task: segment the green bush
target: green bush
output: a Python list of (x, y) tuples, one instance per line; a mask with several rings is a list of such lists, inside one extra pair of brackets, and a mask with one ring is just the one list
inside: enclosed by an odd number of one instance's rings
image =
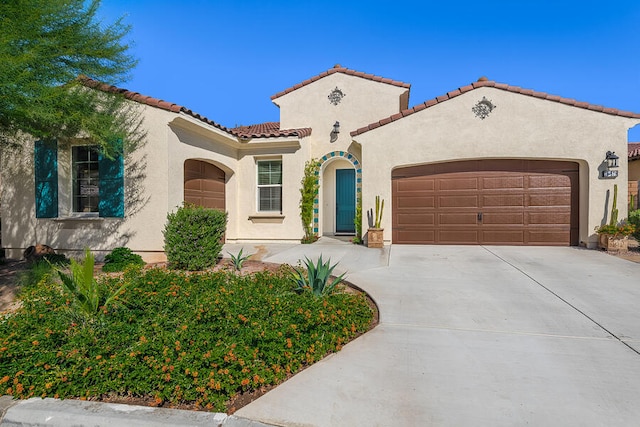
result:
[(116, 299), (122, 303), (103, 309), (99, 323), (78, 323), (68, 312), (72, 303), (54, 280), (45, 280), (22, 295), (22, 307), (10, 316), (0, 319), (0, 395), (7, 394), (16, 398), (45, 397), (98, 399), (108, 395), (146, 398), (159, 405), (184, 403), (223, 412), (226, 402), (238, 393), (249, 392), (280, 383), (292, 374), (338, 350), (351, 339), (369, 329), (372, 313), (364, 296), (335, 292), (320, 301), (309, 292), (297, 294), (291, 290), (290, 272), (284, 268), (275, 273), (259, 273), (243, 276), (229, 272), (185, 273), (156, 269), (126, 272), (122, 277), (101, 276), (96, 279), (112, 293), (125, 285), (125, 290)]
[(631, 211), (628, 216), (628, 222), (635, 227), (635, 231), (631, 234), (639, 243), (640, 241), (640, 209), (637, 210)]
[(118, 247), (105, 256), (105, 263), (101, 269), (105, 272), (118, 272), (123, 271), (130, 266), (143, 266), (145, 263), (140, 255), (133, 253), (129, 248), (123, 247)]
[(222, 239), (226, 228), (227, 214), (222, 211), (186, 204), (175, 212), (168, 214), (164, 232), (165, 252), (171, 268), (191, 270), (189, 271), (201, 270), (215, 265), (223, 246)]

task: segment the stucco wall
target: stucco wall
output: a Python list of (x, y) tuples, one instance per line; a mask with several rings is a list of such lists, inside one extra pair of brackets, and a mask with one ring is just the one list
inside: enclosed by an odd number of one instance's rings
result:
[(2, 196), (2, 241), (8, 257), (21, 258), (23, 249), (36, 243), (47, 244), (58, 250), (72, 255), (80, 253), (86, 247), (92, 249), (99, 258), (115, 247), (126, 246), (141, 253), (149, 262), (158, 259), (154, 251), (162, 251), (163, 241), (162, 230), (166, 216), (167, 194), (167, 149), (166, 124), (172, 114), (158, 109), (144, 108), (144, 124), (148, 131), (146, 143), (127, 155), (125, 161), (125, 219), (72, 215), (70, 159), (70, 143), (58, 141), (58, 171), (59, 217), (51, 219), (35, 219), (35, 195), (33, 165), (33, 146), (31, 142), (24, 146), (22, 152), (3, 155), (2, 173), (5, 186)]
[[(615, 183), (619, 184), (619, 196), (622, 201), (627, 199), (627, 171), (626, 158), (621, 158), (618, 178), (614, 180), (599, 179), (600, 170), (606, 151), (626, 152), (627, 129), (638, 121), (560, 104), (492, 88), (479, 88), (358, 136), (354, 139), (362, 145), (363, 167), (363, 211), (372, 209), (376, 194), (387, 200), (387, 206), (391, 206), (391, 171), (396, 167), (457, 160), (491, 158), (520, 158), (577, 161), (580, 165), (580, 241), (592, 247), (596, 242), (595, 227), (607, 220), (610, 207), (605, 205), (607, 191), (611, 191)], [(471, 109), (483, 96), (492, 101), (496, 108), (484, 121), (475, 116)], [(391, 213), (386, 211), (383, 221), (386, 241), (391, 239)], [(619, 217), (624, 218), (627, 214), (627, 207), (619, 204)]]

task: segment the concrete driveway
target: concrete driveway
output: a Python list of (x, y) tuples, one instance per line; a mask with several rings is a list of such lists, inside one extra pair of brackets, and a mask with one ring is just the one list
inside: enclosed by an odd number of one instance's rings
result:
[(639, 425), (640, 415), (640, 265), (597, 252), (575, 248), (448, 246), (394, 246), (376, 250), (338, 243), (278, 248), (263, 260), (294, 263), (305, 255), (315, 258), (320, 253), (342, 263), (338, 269), (349, 270), (348, 280), (368, 291), (380, 306), (381, 325), (237, 412), (237, 416), (270, 424), (288, 426), (502, 426), (526, 425), (543, 426), (618, 426)]

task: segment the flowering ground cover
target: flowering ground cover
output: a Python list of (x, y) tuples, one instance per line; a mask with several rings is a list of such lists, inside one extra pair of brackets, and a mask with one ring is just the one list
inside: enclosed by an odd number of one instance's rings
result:
[(322, 298), (307, 292), (295, 293), (288, 267), (276, 271), (241, 275), (226, 271), (187, 274), (158, 268), (146, 270), (134, 269), (119, 276), (101, 276), (108, 289), (119, 289), (124, 282), (127, 286), (115, 304), (90, 317), (73, 308), (75, 303), (50, 274), (38, 283), (24, 287), (21, 295), (22, 307), (0, 319), (0, 393), (24, 399), (32, 396), (108, 400), (120, 398), (143, 399), (155, 405), (171, 406), (188, 405), (195, 408), (224, 411), (228, 402), (245, 393), (275, 385), (306, 366), (341, 348), (349, 340), (369, 329), (373, 315), (364, 295), (338, 291)]

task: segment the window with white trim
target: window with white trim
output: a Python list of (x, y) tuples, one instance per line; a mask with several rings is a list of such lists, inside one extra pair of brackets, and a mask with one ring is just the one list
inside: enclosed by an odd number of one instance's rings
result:
[(257, 163), (257, 176), (258, 198), (258, 212), (282, 212), (282, 160), (259, 160)]
[(72, 166), (73, 208), (73, 212), (80, 213), (99, 212), (100, 191), (99, 190), (100, 179), (99, 168), (99, 154), (98, 147), (94, 146), (74, 146), (72, 149)]

